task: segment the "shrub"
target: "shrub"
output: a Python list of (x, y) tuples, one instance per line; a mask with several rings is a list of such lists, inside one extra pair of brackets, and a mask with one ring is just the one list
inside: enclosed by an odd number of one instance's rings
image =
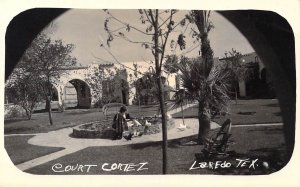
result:
[(8, 105), (6, 106), (5, 107), (5, 114), (4, 118), (7, 119), (15, 119), (20, 117), (24, 117), (24, 114), (22, 112), (23, 109), (20, 106), (16, 105)]

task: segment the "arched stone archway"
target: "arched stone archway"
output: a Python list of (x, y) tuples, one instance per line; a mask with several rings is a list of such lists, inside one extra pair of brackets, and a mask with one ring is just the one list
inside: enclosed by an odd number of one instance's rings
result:
[[(91, 92), (90, 88), (86, 82), (79, 79), (73, 79), (68, 82), (73, 85), (76, 91), (77, 105), (78, 108), (90, 108), (91, 106)], [(65, 86), (65, 99), (68, 99), (68, 91), (72, 91), (73, 90), (68, 90), (68, 87)], [(71, 93), (72, 95), (72, 92)]]
[(65, 103), (72, 102), (76, 102), (78, 108), (90, 108), (91, 106), (91, 91), (89, 86), (85, 81), (78, 79), (72, 79), (66, 83), (63, 90), (64, 91), (63, 95), (65, 96), (61, 99), (63, 99)]

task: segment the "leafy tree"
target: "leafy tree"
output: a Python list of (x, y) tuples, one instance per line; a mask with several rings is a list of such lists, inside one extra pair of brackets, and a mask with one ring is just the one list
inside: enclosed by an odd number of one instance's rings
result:
[(142, 90), (143, 89), (142, 84), (141, 84), (136, 80), (140, 79), (138, 77), (138, 67), (137, 63), (133, 63), (133, 74), (129, 74), (129, 90), (132, 90), (133, 87), (135, 89), (135, 93), (131, 92), (133, 95), (134, 93), (133, 103), (136, 104), (137, 102), (138, 106), (138, 116), (141, 116), (141, 100), (140, 102), (141, 97), (140, 90)]
[(13, 103), (18, 105), (22, 107), (25, 111), (27, 118), (30, 120), (35, 108), (36, 108), (38, 103), (42, 100), (42, 96), (40, 92), (39, 82), (39, 78), (32, 74), (23, 74), (22, 76), (22, 73), (20, 69), (14, 69), (14, 70), (6, 84), (6, 92), (10, 97)]
[[(143, 104), (147, 105), (149, 100), (151, 101), (149, 102), (155, 102), (159, 101), (159, 95), (158, 88), (156, 82), (155, 76), (155, 72), (147, 71), (149, 72), (145, 72), (143, 76), (135, 81), (134, 82), (134, 83), (136, 90), (137, 97), (139, 97)], [(167, 78), (166, 78), (162, 76), (162, 80), (164, 97), (165, 100), (169, 99), (168, 94), (170, 91), (169, 87), (166, 83)]]
[[(110, 46), (110, 44), (114, 39), (116, 37), (121, 38), (129, 42), (133, 43), (140, 44), (146, 49), (151, 49), (154, 59), (155, 69), (155, 77), (159, 95), (159, 101), (161, 110), (162, 118), (163, 150), (163, 174), (167, 173), (167, 133), (166, 110), (165, 101), (163, 97), (164, 93), (161, 75), (163, 62), (164, 62), (166, 45), (170, 34), (179, 23), (175, 24), (173, 17), (177, 10), (172, 10), (145, 9), (143, 10), (138, 10), (140, 17), (141, 23), (146, 27), (142, 30), (130, 23), (127, 23), (114, 16), (110, 11), (104, 10), (108, 16), (104, 23), (104, 27), (108, 34), (107, 45)], [(141, 33), (149, 37), (150, 41), (135, 41), (128, 37), (125, 33), (132, 31)], [(109, 24), (112, 20), (117, 24), (121, 25), (121, 27), (113, 28), (115, 29), (110, 28)]]
[(36, 76), (40, 80), (39, 83), (40, 91), (43, 95), (46, 100), (46, 105), (48, 106), (49, 120), (50, 124), (53, 125), (52, 115), (51, 110), (51, 100), (53, 93), (53, 86), (56, 80), (58, 80), (66, 68), (76, 65), (76, 59), (70, 55), (74, 48), (74, 44), (68, 44), (64, 45), (62, 41), (58, 40), (52, 41), (46, 34), (42, 32), (35, 38), (29, 47), (25, 52), (20, 62), (16, 67), (19, 68), (26, 74), (30, 74)]
[(154, 74), (150, 72), (146, 72), (142, 77), (138, 79), (134, 82), (136, 90), (136, 93), (138, 98), (141, 103), (146, 105), (148, 104), (148, 100), (154, 97), (156, 94), (153, 93), (153, 88), (155, 85), (156, 84), (155, 79), (155, 74)]
[(89, 76), (86, 80), (90, 87), (90, 88), (95, 91), (91, 93), (91, 97), (92, 97), (96, 100), (96, 104), (94, 104), (98, 107), (102, 107), (105, 104), (112, 102), (121, 102), (120, 93), (116, 93), (119, 91), (129, 91), (129, 86), (127, 81), (125, 81), (127, 77), (127, 73), (126, 69), (114, 67), (114, 70), (109, 67), (99, 65), (93, 67), (92, 71)]
[[(101, 67), (100, 65), (98, 66), (94, 66), (90, 75), (86, 80), (92, 90), (96, 90), (95, 91), (91, 93), (91, 97), (92, 97), (96, 100), (96, 104), (98, 107), (102, 107), (103, 104), (107, 104), (105, 103), (103, 103), (103, 94), (104, 90), (103, 88), (106, 81), (110, 81), (114, 75), (114, 74), (115, 73), (108, 68)], [(109, 86), (107, 85), (106, 85), (104, 86)]]
[(238, 89), (238, 82), (249, 79), (251, 71), (250, 73), (248, 70), (245, 63), (244, 65), (242, 61), (241, 62), (242, 55), (241, 53), (233, 49), (232, 50), (225, 53), (225, 58), (223, 66), (231, 72), (232, 80), (232, 84), (234, 89), (235, 95), (235, 99), (237, 105)]

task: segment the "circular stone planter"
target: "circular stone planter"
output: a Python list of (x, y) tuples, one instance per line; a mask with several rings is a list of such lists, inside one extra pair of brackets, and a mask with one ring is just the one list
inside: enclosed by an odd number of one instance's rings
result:
[[(112, 122), (102, 121), (103, 122), (97, 121), (93, 122), (92, 122), (81, 124), (77, 126), (73, 127), (73, 132), (71, 136), (77, 138), (94, 138), (107, 139), (111, 139), (114, 135), (115, 131), (114, 130), (111, 126), (112, 126)], [(161, 120), (160, 118), (150, 119), (145, 118), (144, 120), (137, 120), (143, 125), (138, 127), (134, 126), (129, 128), (130, 131), (136, 131), (143, 132), (144, 136), (145, 135), (160, 133), (161, 131)], [(174, 121), (175, 120), (171, 119), (167, 121), (167, 128), (169, 129), (174, 127)], [(151, 123), (151, 126), (145, 126), (145, 120), (146, 120)]]
[(113, 129), (106, 124), (105, 123), (101, 123), (98, 121), (94, 122), (91, 122), (79, 125), (74, 127), (73, 130), (72, 136), (76, 138), (96, 138), (109, 139), (113, 136), (114, 132), (114, 129)]

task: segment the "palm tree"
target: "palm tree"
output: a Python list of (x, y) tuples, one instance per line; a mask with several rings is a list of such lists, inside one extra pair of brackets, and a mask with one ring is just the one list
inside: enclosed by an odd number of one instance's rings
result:
[(230, 99), (228, 92), (230, 84), (231, 78), (230, 72), (220, 66), (215, 65), (213, 64), (209, 69), (208, 76), (204, 70), (205, 66), (205, 62), (202, 58), (198, 58), (194, 59), (183, 58), (181, 63), (178, 64), (179, 74), (181, 81), (181, 85), (184, 89), (184, 94), (185, 99), (190, 100), (196, 101), (198, 104), (198, 116), (199, 124), (198, 139), (198, 143), (204, 143), (206, 140), (208, 131), (210, 130), (211, 114), (212, 110), (223, 111), (227, 111), (228, 106)]
[(204, 66), (203, 69), (202, 69), (207, 77), (210, 71), (209, 65), (210, 67), (213, 63), (213, 50), (211, 49), (210, 42), (208, 38), (208, 34), (213, 27), (214, 27), (211, 21), (209, 20), (211, 11), (196, 10), (192, 10), (190, 14), (192, 19), (192, 21), (197, 27), (199, 33), (197, 33), (201, 41), (201, 55), (203, 59), (204, 63)]
[(201, 54), (202, 58), (197, 59), (196, 62), (187, 63), (187, 66), (181, 66), (180, 69), (182, 73), (181, 80), (182, 78), (183, 86), (191, 97), (198, 101), (198, 117), (199, 121), (198, 144), (201, 140), (204, 144), (207, 135), (210, 128), (211, 114), (211, 109), (217, 110), (221, 110), (225, 109), (229, 100), (229, 97), (227, 93), (230, 78), (230, 74), (214, 64), (213, 55), (213, 50), (211, 49), (210, 42), (208, 38), (208, 34), (213, 27), (213, 25), (209, 18), (210, 18), (210, 11), (197, 10), (193, 10), (190, 14), (193, 23), (197, 26), (198, 32), (197, 34), (201, 41)]

